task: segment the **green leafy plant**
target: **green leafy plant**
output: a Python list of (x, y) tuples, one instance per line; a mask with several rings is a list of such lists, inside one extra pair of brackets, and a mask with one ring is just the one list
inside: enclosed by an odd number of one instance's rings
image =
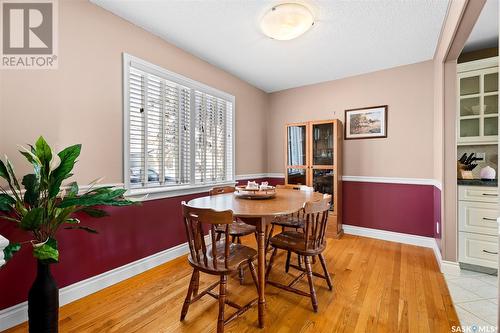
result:
[[(72, 171), (81, 151), (81, 144), (70, 146), (56, 154), (41, 136), (34, 145), (30, 145), (28, 149), (24, 148), (20, 153), (33, 165), (33, 172), (24, 176), (20, 183), (8, 158), (4, 161), (0, 160), (0, 175), (6, 182), (8, 189), (0, 186), (0, 218), (17, 224), (21, 229), (31, 232), (34, 239), (26, 243), (31, 243), (33, 247), (33, 255), (36, 259), (49, 263), (59, 262), (59, 251), (56, 238), (56, 233), (60, 228), (82, 230), (92, 233), (98, 233), (94, 229), (80, 224), (80, 220), (73, 215), (79, 211), (96, 218), (107, 216), (107, 212), (100, 207), (105, 206), (126, 206), (136, 203), (124, 198), (125, 189), (118, 189), (111, 187), (100, 187), (96, 185), (97, 181), (92, 183), (84, 193), (80, 195), (79, 186), (75, 181), (62, 188), (63, 181), (73, 176)], [(4, 250), (4, 257), (7, 262), (22, 246), (18, 243), (11, 243)]]

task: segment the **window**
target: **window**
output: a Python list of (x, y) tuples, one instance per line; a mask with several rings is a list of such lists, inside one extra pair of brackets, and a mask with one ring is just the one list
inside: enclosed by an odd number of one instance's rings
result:
[(233, 127), (234, 97), (131, 56), (124, 53), (125, 158), (125, 183), (132, 193), (136, 190), (168, 191), (189, 189), (192, 194), (194, 189), (203, 190), (216, 184), (229, 183), (234, 181), (234, 148)]

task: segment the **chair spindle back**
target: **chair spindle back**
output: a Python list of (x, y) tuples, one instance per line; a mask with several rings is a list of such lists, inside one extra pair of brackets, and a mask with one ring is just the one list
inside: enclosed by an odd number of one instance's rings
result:
[(328, 221), (328, 217), (332, 195), (324, 195), (322, 200), (312, 202), (308, 202), (304, 205), (305, 223), (305, 227), (304, 231), (305, 237), (305, 250), (315, 250), (324, 244)]
[[(224, 268), (228, 268), (228, 260), (230, 247), (229, 226), (233, 221), (233, 214), (231, 210), (221, 211), (216, 211), (212, 209), (205, 209), (189, 207), (185, 202), (182, 202), (184, 220), (190, 253), (192, 260), (202, 267), (218, 269), (220, 264), (221, 257), (224, 263)], [(216, 226), (222, 227), (222, 232), (225, 237), (224, 250), (221, 254), (221, 249), (217, 247), (216, 234)], [(204, 225), (209, 227), (211, 238), (211, 250), (212, 254), (211, 258), (207, 257), (207, 247), (204, 235)]]
[(275, 186), (277, 187), (275, 188), (280, 189), (288, 189), (299, 190), (301, 189), (301, 185), (289, 184), (284, 184), (286, 185), (280, 184), (279, 184)]
[(215, 195), (223, 194), (227, 193), (231, 193), (235, 192), (235, 187), (229, 186), (222, 186), (218, 187), (215, 187), (210, 190), (209, 193), (210, 196)]

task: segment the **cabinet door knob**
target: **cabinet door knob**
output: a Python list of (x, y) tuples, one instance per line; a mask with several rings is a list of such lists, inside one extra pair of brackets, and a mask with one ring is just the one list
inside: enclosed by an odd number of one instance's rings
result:
[(483, 250), (483, 252), (491, 254), (498, 254), (498, 252), (494, 252), (486, 250)]

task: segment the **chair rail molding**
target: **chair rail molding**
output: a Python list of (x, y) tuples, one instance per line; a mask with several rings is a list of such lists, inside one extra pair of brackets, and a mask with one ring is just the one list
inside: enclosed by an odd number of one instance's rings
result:
[(399, 184), (420, 185), (427, 185), (434, 186), (441, 190), (442, 186), (440, 181), (434, 179), (418, 178), (411, 178), (389, 177), (382, 177), (360, 176), (343, 176), (342, 179), (343, 181), (360, 182), (385, 183)]
[[(434, 186), (441, 190), (442, 188), (442, 183), (436, 179), (420, 178), (414, 178), (392, 177), (384, 177), (362, 176), (354, 176), (344, 175), (342, 177), (342, 181), (360, 182), (381, 183), (403, 184), (416, 185), (427, 185)], [(261, 175), (267, 175), (264, 177), (271, 178), (285, 178), (285, 175), (282, 173), (268, 173), (266, 174), (258, 174)]]

